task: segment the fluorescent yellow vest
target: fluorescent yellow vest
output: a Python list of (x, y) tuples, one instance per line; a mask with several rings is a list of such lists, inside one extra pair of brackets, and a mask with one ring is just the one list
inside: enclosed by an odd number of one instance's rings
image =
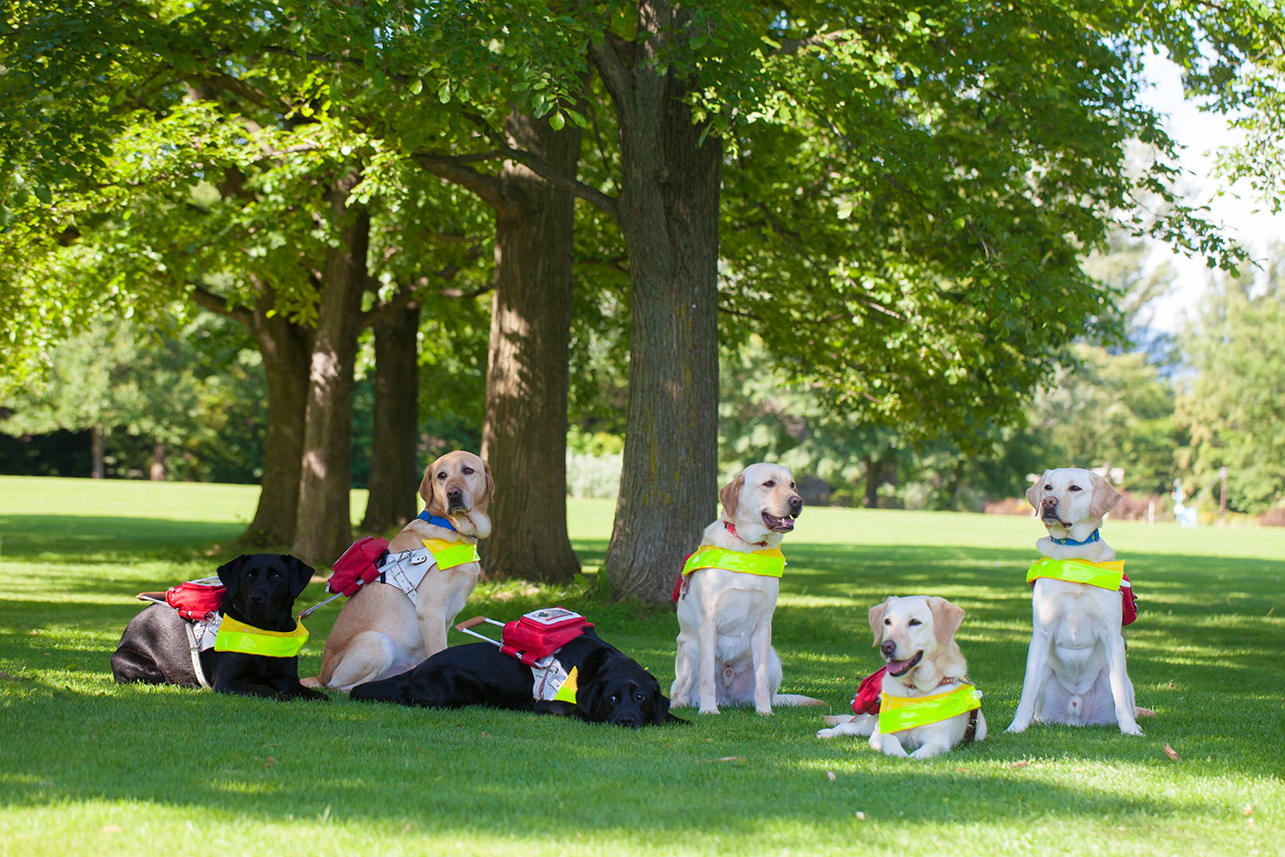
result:
[(1046, 557), (1042, 557), (1030, 566), (1026, 578), (1028, 583), (1032, 583), (1039, 578), (1045, 578), (1090, 585), (1117, 592), (1121, 587), (1124, 570), (1124, 560), (1101, 563), (1094, 563), (1086, 560), (1076, 559), (1057, 560)]
[(576, 696), (578, 689), (578, 667), (573, 667), (565, 681), (557, 691), (553, 698), (554, 701), (561, 701), (573, 704), (576, 704)]
[(296, 656), (310, 636), (301, 622), (297, 622), (296, 630), (288, 632), (276, 632), (263, 630), (241, 622), (225, 614), (220, 623), (214, 646), (215, 651), (237, 652), (254, 655), (285, 658)]
[(475, 544), (454, 542), (438, 539), (422, 539), (423, 544), (433, 554), (434, 560), (439, 569), (444, 570), (468, 563), (480, 561), (480, 557)]
[(697, 550), (684, 564), (682, 575), (686, 576), (697, 570), (705, 568), (718, 568), (738, 572), (778, 578), (782, 577), (786, 561), (780, 549), (769, 548), (748, 553), (737, 552), (714, 546), (707, 546)]
[(965, 684), (951, 691), (926, 697), (896, 697), (882, 692), (878, 717), (879, 731), (886, 734), (910, 729), (942, 721), (980, 707), (980, 694), (973, 685)]

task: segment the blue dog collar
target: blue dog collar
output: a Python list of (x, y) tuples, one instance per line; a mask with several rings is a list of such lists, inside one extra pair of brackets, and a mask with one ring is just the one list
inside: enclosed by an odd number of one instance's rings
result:
[(431, 516), (426, 509), (418, 515), (419, 519), (454, 532), (458, 532), (454, 525), (447, 519), (439, 516)]
[(1082, 541), (1078, 541), (1068, 538), (1060, 539), (1052, 537), (1052, 541), (1056, 544), (1066, 546), (1081, 546), (1100, 541), (1100, 535), (1099, 530), (1095, 529), (1091, 535), (1086, 539)]

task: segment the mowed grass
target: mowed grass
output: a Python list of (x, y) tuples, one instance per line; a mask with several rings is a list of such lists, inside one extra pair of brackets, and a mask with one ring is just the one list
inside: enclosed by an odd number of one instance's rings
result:
[[(882, 757), (861, 741), (819, 742), (820, 710), (780, 708), (770, 719), (736, 708), (715, 717), (686, 712), (693, 725), (629, 731), (548, 717), (479, 709), (443, 712), (334, 700), (328, 704), (276, 703), (166, 687), (117, 686), (107, 659), (138, 606), (134, 593), (213, 573), (254, 510), (255, 488), (0, 477), (0, 854), (153, 854), (198, 848), (214, 854), (977, 854), (1281, 854), (1285, 794), (1284, 531), (1108, 524), (1104, 533), (1123, 558), (1143, 600), (1141, 618), (1129, 630), (1129, 668), (1140, 703), (1157, 711), (1140, 739), (1114, 729), (1035, 726), (1018, 737), (1003, 734), (1017, 703), (1031, 621), (1024, 572), (1041, 529), (1032, 519), (883, 511), (808, 509), (784, 549), (790, 561), (773, 627), (789, 690), (823, 698), (842, 713), (861, 676), (878, 666), (865, 617), (868, 606), (889, 594), (940, 594), (969, 612), (959, 635), (992, 732), (985, 742), (924, 763)], [(561, 603), (593, 618), (603, 636), (648, 666), (667, 688), (673, 676), (674, 615), (594, 598), (584, 583), (556, 591), (511, 583), (481, 585), (463, 614), (510, 618), (542, 604)], [(610, 502), (574, 501), (569, 512), (573, 538), (587, 570), (601, 563), (613, 513)], [(335, 608), (313, 615), (301, 673), (314, 674)], [(319, 582), (300, 601), (306, 606), (323, 597)]]

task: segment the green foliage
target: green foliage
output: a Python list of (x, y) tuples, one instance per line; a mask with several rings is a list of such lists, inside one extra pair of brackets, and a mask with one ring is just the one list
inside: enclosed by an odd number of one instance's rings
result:
[(1182, 339), (1186, 357), (1197, 373), (1180, 402), (1179, 415), (1191, 436), (1191, 447), (1182, 454), (1182, 463), (1208, 495), (1216, 491), (1219, 467), (1228, 467), (1228, 505), (1235, 510), (1258, 513), (1285, 500), (1285, 405), (1281, 367), (1285, 365), (1285, 261), (1279, 249), (1260, 284), (1250, 279), (1226, 279), (1208, 295), (1199, 318)]

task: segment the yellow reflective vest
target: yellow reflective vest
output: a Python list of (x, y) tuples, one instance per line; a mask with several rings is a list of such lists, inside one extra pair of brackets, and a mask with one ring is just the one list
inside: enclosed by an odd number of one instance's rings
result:
[(980, 707), (981, 694), (972, 684), (963, 684), (952, 691), (924, 697), (897, 697), (882, 692), (878, 717), (879, 732), (886, 734), (906, 730), (939, 722)]
[(1041, 557), (1030, 566), (1027, 575), (1027, 582), (1031, 583), (1040, 578), (1054, 579), (1094, 586), (1117, 592), (1121, 587), (1124, 571), (1124, 560), (1096, 563), (1080, 559), (1055, 560), (1048, 557)]
[(778, 578), (782, 577), (786, 561), (781, 551), (776, 548), (768, 548), (748, 553), (733, 551), (711, 545), (700, 548), (686, 560), (681, 575), (686, 576), (697, 570), (705, 568), (718, 568), (738, 572)]
[(215, 651), (236, 652), (261, 656), (285, 658), (296, 656), (310, 636), (301, 622), (297, 622), (295, 630), (288, 632), (277, 632), (264, 630), (241, 622), (228, 615), (223, 615), (217, 634), (214, 646)]

